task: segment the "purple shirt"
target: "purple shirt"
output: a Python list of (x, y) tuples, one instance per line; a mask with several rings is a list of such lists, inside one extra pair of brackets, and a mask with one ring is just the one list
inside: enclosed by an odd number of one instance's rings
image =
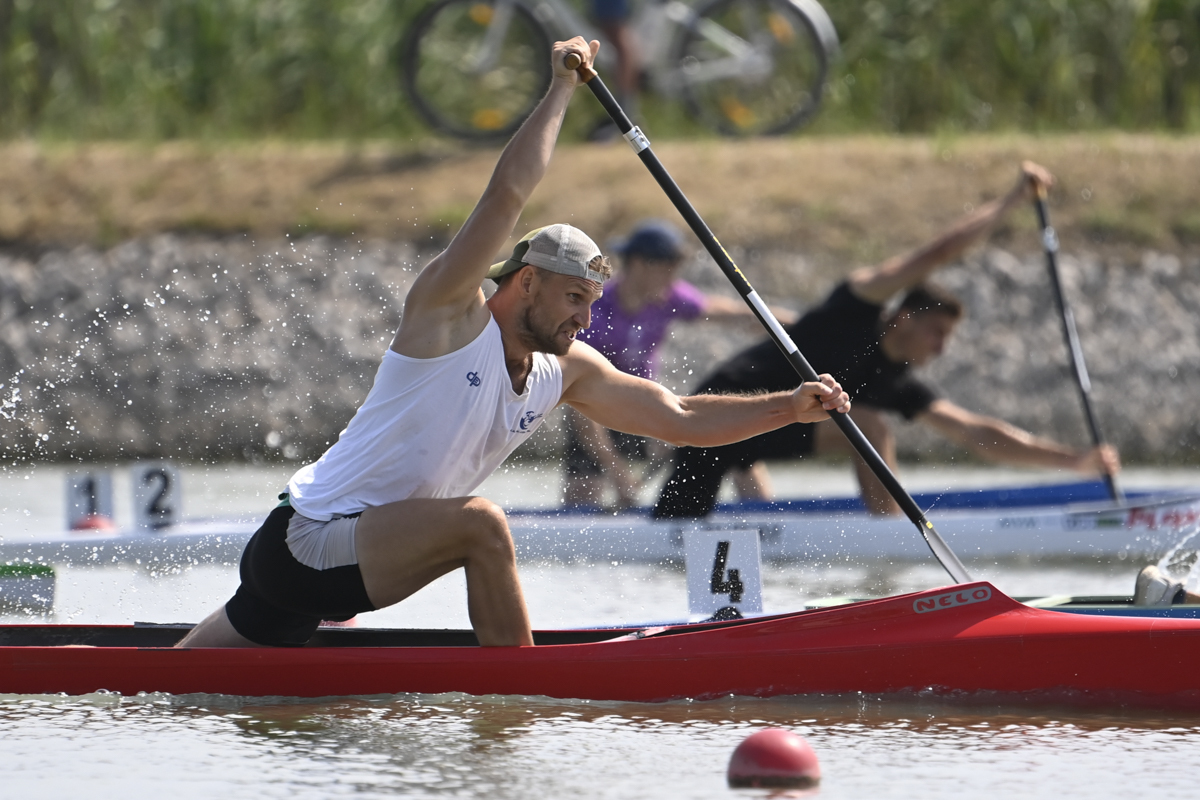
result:
[(694, 320), (703, 313), (705, 303), (703, 292), (683, 280), (675, 280), (665, 301), (645, 305), (635, 314), (629, 315), (618, 302), (619, 278), (606, 286), (603, 296), (591, 308), (591, 326), (577, 335), (605, 356), (620, 370), (643, 378), (654, 379), (657, 373), (657, 351), (665, 337), (668, 326), (673, 320)]

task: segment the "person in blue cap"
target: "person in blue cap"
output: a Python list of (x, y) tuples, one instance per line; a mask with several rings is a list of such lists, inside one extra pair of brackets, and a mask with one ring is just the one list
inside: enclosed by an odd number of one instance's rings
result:
[[(599, 351), (621, 371), (650, 380), (657, 380), (659, 350), (673, 321), (699, 320), (752, 320), (752, 314), (742, 302), (728, 297), (707, 294), (678, 276), (689, 253), (680, 230), (664, 220), (650, 219), (639, 223), (627, 238), (613, 249), (621, 258), (621, 269), (592, 308), (592, 325), (577, 337)], [(658, 442), (606, 429), (567, 409), (564, 504), (568, 506), (601, 506), (606, 482), (612, 483), (619, 508), (635, 505), (639, 482), (632, 462), (667, 454), (650, 452)], [(734, 474), (739, 493), (756, 496), (766, 489), (757, 483), (764, 471), (760, 468)], [(796, 316), (786, 309), (773, 310), (787, 322)]]

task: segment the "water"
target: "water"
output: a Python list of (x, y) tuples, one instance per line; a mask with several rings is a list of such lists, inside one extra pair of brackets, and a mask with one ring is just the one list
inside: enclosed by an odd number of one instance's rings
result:
[(831, 697), (640, 704), (566, 702), (538, 698), (409, 695), (296, 702), (205, 696), (119, 698), (94, 694), (83, 698), (0, 697), (0, 747), (7, 769), (0, 795), (8, 797), (74, 798), (84, 787), (89, 798), (170, 796), (174, 798), (483, 797), (696, 798), (766, 796), (766, 792), (726, 789), (723, 774), (731, 751), (751, 730), (783, 725), (809, 739), (822, 764), (821, 798), (1074, 798), (1193, 797), (1200, 724), (1196, 719), (946, 703), (926, 698)]
[[(723, 773), (733, 747), (751, 731), (772, 724), (805, 734), (821, 758), (824, 776), (818, 797), (925, 797), (1118, 798), (1196, 795), (1200, 717), (1115, 709), (1089, 710), (967, 698), (842, 696), (648, 704), (594, 703), (536, 698), (408, 695), (310, 700), (155, 695), (128, 697), (98, 694), (80, 698), (0, 695), (0, 753), (7, 767), (0, 797), (136, 797), (170, 793), (174, 797), (497, 797), (693, 798), (765, 796), (765, 792), (726, 789)], [(634, 564), (550, 565), (523, 565), (522, 576), (535, 626), (553, 627), (676, 618), (687, 615), (683, 572)], [(54, 622), (194, 621), (225, 600), (237, 584), (232, 568), (196, 567), (165, 576), (126, 566), (108, 569), (60, 569)], [(867, 586), (903, 591), (945, 583), (944, 573), (932, 563), (823, 570), (768, 565), (764, 575), (764, 604), (769, 612), (793, 609), (812, 597), (861, 592)], [(290, 472), (290, 467), (184, 469), (185, 513), (260, 516)], [(978, 570), (1011, 594), (1128, 593), (1137, 567), (1129, 563), (1033, 565), (1014, 563)], [(63, 469), (43, 467), (0, 476), (0, 526), (42, 529), (61, 526)], [(462, 578), (451, 575), (394, 608), (361, 616), (362, 625), (466, 626)], [(525, 467), (499, 472), (480, 493), (507, 505), (552, 505), (558, 490), (554, 471)], [(789, 494), (838, 494), (853, 490), (844, 470), (810, 466), (775, 470), (777, 488)], [(1031, 474), (943, 468), (905, 471), (905, 484), (912, 489), (1021, 482)], [(1200, 471), (1176, 470), (1127, 473), (1126, 486), (1200, 485)], [(119, 479), (117, 516), (129, 513)]]
[[(552, 628), (687, 618), (685, 575), (680, 571), (652, 565), (600, 563), (578, 566), (525, 564), (520, 572), (535, 627)], [(164, 575), (133, 565), (105, 569), (59, 566), (53, 622), (125, 624), (133, 620), (165, 622), (198, 620), (231, 596), (238, 582), (235, 568), (202, 565)], [(918, 564), (766, 567), (764, 571), (764, 609), (769, 612), (792, 611), (811, 599), (833, 596), (868, 596), (912, 591), (945, 584), (945, 572), (931, 561)], [(228, 465), (182, 468), (183, 515), (259, 519), (272, 507), (295, 465)], [(991, 564), (970, 562), (973, 576), (992, 581), (1010, 595), (1087, 594), (1130, 593), (1137, 566), (1126, 562), (1053, 564)], [(66, 467), (39, 466), (0, 473), (0, 531), (55, 531), (63, 529)], [(361, 625), (385, 627), (468, 627), (461, 571), (444, 577), (398, 606), (360, 616)], [(509, 507), (549, 507), (559, 503), (559, 474), (552, 465), (503, 467), (481, 487), (479, 493)], [(1071, 478), (1060, 473), (942, 466), (906, 469), (900, 476), (912, 492), (943, 487), (997, 486)], [(789, 496), (839, 496), (855, 492), (854, 478), (845, 467), (822, 465), (773, 465), (772, 474), (778, 494)], [(1128, 470), (1123, 476), (1127, 488), (1200, 486), (1200, 470)], [(115, 512), (118, 523), (128, 524), (132, 517), (127, 470), (113, 466)], [(26, 616), (0, 614), (0, 622), (28, 621)], [(650, 487), (644, 500), (650, 502), (655, 489)]]

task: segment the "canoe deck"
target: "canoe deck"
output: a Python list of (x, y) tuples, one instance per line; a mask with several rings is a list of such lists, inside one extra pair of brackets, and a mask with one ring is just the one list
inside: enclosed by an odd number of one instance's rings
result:
[[(84, 625), (56, 624), (0, 626), (0, 647), (49, 647), (82, 646), (100, 648), (172, 648), (193, 628), (192, 624), (136, 623), (130, 626), (118, 625)], [(473, 631), (449, 629), (398, 629), (339, 627), (321, 627), (306, 648), (450, 648), (479, 646)], [(535, 645), (543, 646), (600, 642), (636, 632), (638, 628), (589, 629), (535, 632)]]
[(1033, 608), (1007, 597), (984, 581), (849, 605), (736, 621), (635, 630), (615, 629), (538, 633), (542, 646), (523, 648), (477, 648), (459, 631), (322, 630), (313, 647), (282, 649), (171, 649), (187, 626), (0, 626), (0, 692), (85, 694), (103, 689), (126, 694), (153, 692), (302, 697), (453, 692), (628, 701), (658, 701), (738, 695), (763, 696), (866, 692), (989, 693), (1052, 701), (1200, 709), (1200, 620), (1076, 614)]

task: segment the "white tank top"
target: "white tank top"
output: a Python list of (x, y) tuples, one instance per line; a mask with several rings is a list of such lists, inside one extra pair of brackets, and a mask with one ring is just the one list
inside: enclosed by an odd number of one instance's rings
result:
[(475, 340), (457, 351), (436, 358), (416, 359), (387, 350), (368, 396), (337, 441), (319, 460), (300, 469), (289, 481), (290, 504), (303, 516), (322, 521), (403, 499), (456, 497), (470, 494), (542, 423), (544, 416), (559, 403), (562, 391), (562, 369), (556, 357), (536, 352), (523, 394), (515, 394), (507, 371), (499, 326), (493, 318)]

